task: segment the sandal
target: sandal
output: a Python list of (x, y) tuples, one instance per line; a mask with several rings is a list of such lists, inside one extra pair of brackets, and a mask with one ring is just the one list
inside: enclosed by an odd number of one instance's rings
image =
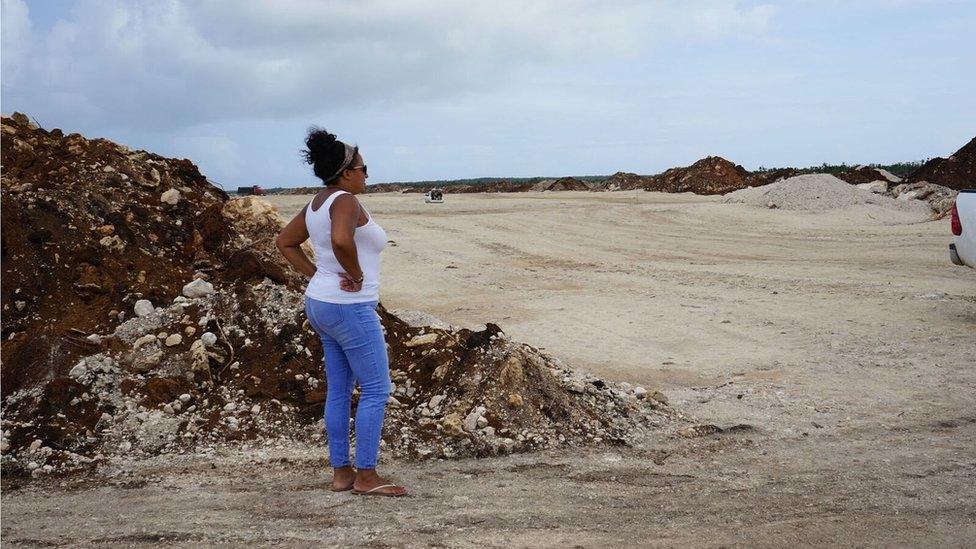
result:
[(352, 493), (357, 495), (366, 496), (400, 497), (407, 496), (407, 492), (398, 493), (396, 492), (379, 492), (379, 490), (386, 488), (399, 488), (399, 486), (395, 484), (385, 484), (366, 491), (352, 489)]

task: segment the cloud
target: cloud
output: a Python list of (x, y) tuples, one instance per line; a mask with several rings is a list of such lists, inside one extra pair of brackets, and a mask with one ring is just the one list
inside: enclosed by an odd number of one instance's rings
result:
[(517, 79), (541, 66), (626, 59), (642, 54), (664, 35), (684, 40), (713, 40), (763, 31), (774, 12), (766, 5), (743, 7), (728, 1), (697, 2), (691, 6), (668, 2), (553, 0), (525, 3), (508, 0), (489, 2), (397, 0), (350, 1), (280, 0), (123, 2), (119, 0), (79, 0), (72, 12), (43, 33), (31, 32), (26, 5), (18, 0), (3, 0), (3, 89), (5, 104), (63, 124), (163, 131), (228, 120), (292, 117), (366, 107), (427, 102), (470, 93), (517, 87)]
[(23, 70), (23, 62), (29, 53), (25, 50), (31, 42), (31, 26), (27, 5), (21, 0), (3, 0), (0, 4), (0, 54), (2, 58), (2, 78), (5, 86), (9, 83), (20, 83)]

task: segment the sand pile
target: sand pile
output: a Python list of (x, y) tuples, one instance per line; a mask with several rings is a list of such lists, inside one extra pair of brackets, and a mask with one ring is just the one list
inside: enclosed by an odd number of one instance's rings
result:
[(898, 211), (926, 215), (931, 213), (927, 205), (913, 200), (898, 200), (853, 186), (829, 174), (807, 174), (793, 177), (759, 187), (742, 189), (725, 195), (725, 203), (742, 203), (761, 207), (805, 211), (821, 211), (841, 209), (857, 205), (867, 204)]
[(907, 177), (907, 183), (917, 183), (926, 182), (955, 190), (959, 190), (976, 188), (976, 138), (974, 138), (948, 158), (933, 158)]
[[(254, 197), (230, 201), (207, 181), (190, 161), (168, 159), (108, 142), (31, 127), (21, 117), (3, 120), (3, 344), (2, 464), (4, 472), (39, 475), (89, 466), (111, 455), (142, 456), (213, 448), (230, 443), (279, 444), (288, 439), (322, 440), (321, 415), (325, 391), (319, 341), (304, 319), (301, 284), (271, 248), (282, 221), (273, 208)], [(481, 332), (411, 326), (385, 311), (379, 311), (388, 335), (395, 388), (384, 440), (393, 455), (417, 457), (473, 456), (567, 445), (620, 443), (671, 418), (668, 408), (645, 389), (614, 385), (570, 370), (534, 349), (508, 340), (493, 324)]]

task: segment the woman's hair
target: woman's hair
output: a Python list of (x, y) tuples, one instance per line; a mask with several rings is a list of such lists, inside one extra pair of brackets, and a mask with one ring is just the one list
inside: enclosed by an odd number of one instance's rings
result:
[[(313, 173), (327, 185), (339, 176), (346, 158), (346, 145), (337, 139), (335, 135), (323, 129), (314, 126), (309, 129), (305, 142), (307, 149), (302, 151), (305, 161), (313, 166)], [(358, 154), (358, 147), (353, 147), (353, 158)]]

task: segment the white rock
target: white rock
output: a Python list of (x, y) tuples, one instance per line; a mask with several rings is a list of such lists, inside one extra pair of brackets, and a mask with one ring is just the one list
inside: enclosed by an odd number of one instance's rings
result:
[(185, 285), (182, 290), (183, 295), (191, 299), (203, 297), (213, 293), (214, 289), (212, 284), (202, 279), (194, 279), (194, 280)]
[(638, 398), (642, 398), (646, 395), (647, 391), (646, 389), (640, 386), (636, 386), (638, 387), (635, 387), (633, 392)]
[(174, 414), (174, 410), (172, 406), (169, 404), (167, 404), (163, 406), (163, 411), (167, 414)]
[(154, 343), (158, 340), (154, 334), (147, 334), (135, 340), (133, 344), (133, 349), (136, 350), (143, 346), (147, 344)]
[(880, 181), (873, 181), (875, 182), (856, 184), (856, 188), (867, 190), (879, 194), (884, 194), (887, 190), (887, 182), (878, 180)]
[(213, 333), (208, 331), (203, 333), (201, 337), (201, 340), (205, 346), (213, 346), (217, 341), (217, 336)]
[(40, 439), (36, 439), (30, 444), (29, 448), (29, 452), (34, 452), (38, 450), (41, 446), (42, 445), (42, 441)]
[(236, 403), (232, 402), (228, 402), (223, 408), (224, 411), (229, 411), (227, 412), (233, 411), (237, 409)]
[(158, 185), (161, 181), (161, 177), (159, 171), (155, 168), (150, 169), (150, 181), (155, 184), (154, 186)]
[(139, 300), (135, 303), (134, 310), (135, 314), (139, 317), (143, 317), (153, 313), (155, 309), (151, 301), (143, 299)]
[(164, 344), (168, 347), (176, 346), (181, 344), (183, 339), (181, 334), (172, 334), (167, 337)]
[(160, 198), (161, 201), (168, 204), (173, 205), (177, 204), (180, 200), (180, 194), (179, 190), (175, 189), (170, 189), (164, 192), (163, 192)]
[(253, 405), (250, 411), (252, 415), (253, 414), (259, 414), (261, 411), (261, 407), (258, 405)]
[(10, 444), (8, 440), (4, 438), (4, 439), (0, 440), (0, 453), (5, 453), (9, 450), (10, 446)]
[(467, 415), (463, 421), (463, 426), (464, 430), (469, 432), (473, 432), (477, 429), (479, 420), (481, 419), (481, 414), (477, 408)]
[(406, 347), (413, 347), (421, 345), (426, 344), (432, 343), (436, 341), (438, 337), (436, 333), (427, 333), (429, 334), (419, 335), (406, 342)]
[(22, 311), (26, 306), (26, 302), (24, 301), (15, 301), (15, 307), (18, 311)]
[(79, 362), (70, 370), (68, 375), (72, 378), (78, 380), (82, 378), (86, 375), (88, 371), (86, 366), (84, 362)]
[(190, 394), (185, 393), (179, 396), (179, 400), (184, 403), (190, 402), (191, 398), (192, 398)]

